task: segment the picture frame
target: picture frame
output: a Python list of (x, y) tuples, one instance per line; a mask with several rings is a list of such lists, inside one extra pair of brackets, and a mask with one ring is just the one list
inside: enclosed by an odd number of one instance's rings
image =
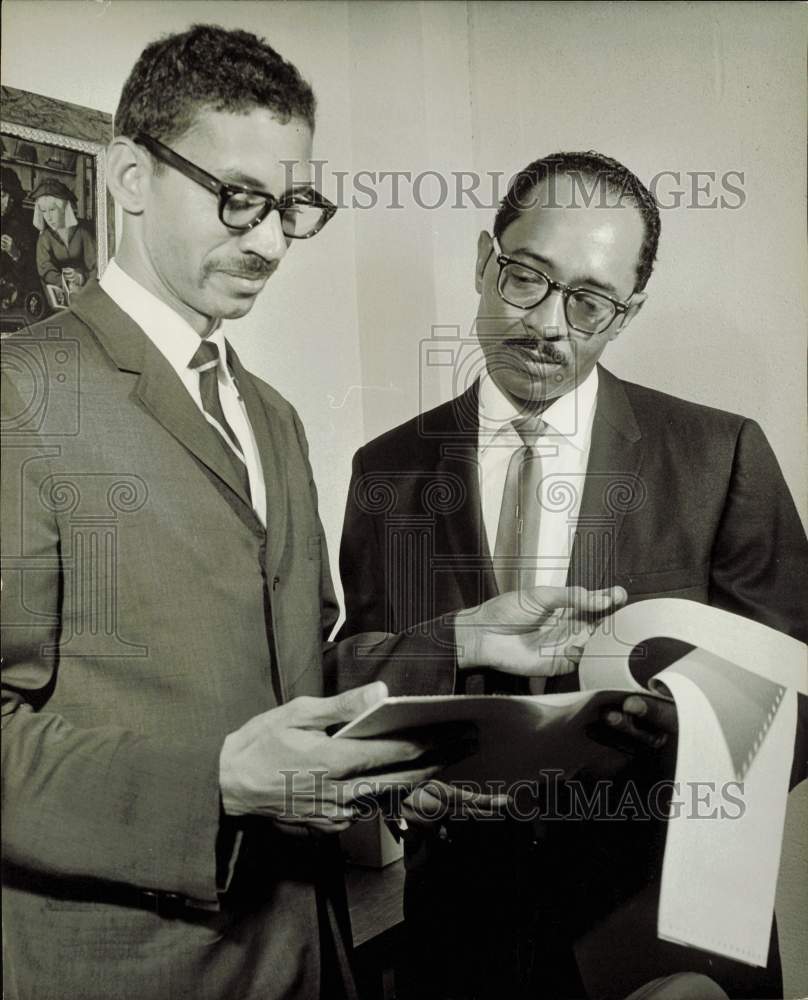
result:
[[(3, 186), (2, 251), (0, 255), (0, 333), (7, 334), (39, 321), (68, 305), (71, 297), (88, 279), (101, 274), (114, 249), (114, 206), (106, 186), (106, 150), (112, 135), (112, 115), (100, 111), (4, 85), (0, 90), (0, 131)], [(41, 206), (55, 208), (56, 216), (41, 212)], [(59, 215), (59, 207), (69, 203), (71, 210)], [(37, 190), (44, 194), (33, 200)]]

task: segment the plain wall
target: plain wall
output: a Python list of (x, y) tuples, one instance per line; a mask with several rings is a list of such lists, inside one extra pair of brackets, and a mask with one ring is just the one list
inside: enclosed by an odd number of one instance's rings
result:
[(692, 173), (742, 171), (745, 200), (741, 208), (702, 207), (718, 195), (734, 206), (741, 198), (714, 185), (714, 191), (684, 198), (680, 208), (662, 209), (662, 232), (657, 265), (648, 287), (648, 301), (631, 327), (608, 348), (603, 361), (622, 376), (706, 404), (749, 415), (762, 423), (805, 513), (806, 284), (805, 183), (805, 7), (774, 3), (580, 3), (510, 5), (506, 16), (496, 4), (479, 3), (470, 8), (471, 67), (474, 84), (474, 160), (478, 170), (515, 170), (546, 150), (595, 148), (626, 163), (647, 183), (663, 170), (680, 174), (681, 184), (664, 177), (656, 190), (663, 204), (673, 204), (674, 186), (692, 194)]
[[(744, 172), (742, 208), (696, 208), (690, 199), (663, 212), (662, 242), (647, 304), (626, 334), (611, 345), (603, 360), (619, 375), (758, 419), (772, 442), (803, 516), (806, 510), (805, 415), (806, 246), (804, 212), (806, 101), (804, 85), (805, 9), (790, 3), (526, 3), (228, 2), (123, 0), (5, 0), (2, 7), (4, 84), (113, 113), (124, 78), (143, 46), (159, 34), (205, 20), (262, 33), (311, 80), (320, 101), (315, 156), (326, 159), (324, 193), (335, 198), (335, 171), (347, 172), (347, 198), (359, 171), (435, 171), (450, 182), (449, 200), (433, 209), (434, 187), (423, 186), (419, 205), (404, 182), (398, 208), (390, 207), (389, 184), (376, 183), (380, 201), (372, 208), (342, 210), (316, 239), (296, 246), (251, 313), (228, 331), (246, 363), (294, 402), (306, 425), (334, 567), (352, 454), (363, 442), (466, 386), (471, 369), (427, 364), (427, 346), (468, 341), (476, 305), (473, 281), (476, 235), (493, 222), (493, 174), (508, 176), (534, 157), (560, 149), (598, 149), (626, 162), (646, 182), (662, 171), (678, 172), (687, 191), (693, 171)], [(794, 915), (781, 935), (789, 967), (786, 996), (808, 992), (806, 966), (794, 967), (806, 930), (803, 843), (781, 876), (781, 898)], [(454, 193), (459, 172), (479, 175), (481, 208)], [(805, 795), (792, 808), (805, 818)], [(658, 189), (669, 201), (673, 181)]]

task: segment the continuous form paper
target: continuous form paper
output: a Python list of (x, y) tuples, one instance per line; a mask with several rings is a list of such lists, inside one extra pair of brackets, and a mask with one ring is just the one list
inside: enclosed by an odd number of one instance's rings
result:
[[(627, 691), (650, 693), (632, 678), (628, 658), (637, 643), (662, 636), (684, 641), (697, 647), (651, 679), (650, 688), (660, 696), (669, 693), (676, 703), (679, 731), (675, 781), (681, 789), (704, 783), (704, 798), (697, 809), (672, 810), (667, 831), (658, 917), (659, 937), (711, 951), (753, 965), (766, 965), (796, 726), (798, 693), (808, 694), (808, 663), (805, 644), (765, 626), (708, 606), (676, 599), (657, 599), (632, 604), (604, 620), (589, 640), (580, 664), (581, 692), (539, 696), (453, 696), (388, 698), (340, 730), (339, 736), (371, 736), (448, 720), (474, 720), (479, 732), (479, 753), (447, 769), (447, 780), (499, 781), (509, 787), (553, 768), (569, 775), (613, 752), (587, 737), (587, 729), (608, 706), (619, 706)], [(731, 781), (743, 807), (722, 813), (718, 794)]]
[(582, 687), (610, 685), (643, 690), (632, 678), (622, 649), (659, 634), (693, 643), (697, 648), (655, 676), (650, 685), (664, 684), (676, 701), (679, 730), (675, 782), (710, 782), (718, 790), (729, 781), (740, 783), (743, 813), (722, 816), (721, 805), (711, 809), (708, 795), (704, 809), (684, 811), (669, 818), (663, 866), (657, 932), (662, 939), (699, 947), (758, 967), (766, 964), (781, 849), (797, 715), (797, 693), (808, 694), (808, 670), (805, 644), (750, 620), (695, 603), (667, 598), (632, 604), (598, 630), (587, 645), (580, 667)]

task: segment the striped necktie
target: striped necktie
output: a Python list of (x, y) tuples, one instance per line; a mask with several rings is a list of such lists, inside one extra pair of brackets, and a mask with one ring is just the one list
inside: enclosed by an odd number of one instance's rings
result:
[(542, 474), (541, 461), (536, 442), (545, 429), (545, 423), (537, 416), (514, 419), (513, 424), (523, 442), (522, 446), (514, 451), (508, 466), (501, 505), (493, 560), (495, 576), (500, 593), (528, 588), (534, 585), (538, 553), (540, 506), (538, 494)]
[(238, 438), (225, 417), (221, 404), (218, 383), (218, 371), (220, 356), (218, 345), (208, 340), (202, 340), (188, 367), (198, 372), (200, 396), (204, 413), (208, 422), (214, 427), (225, 443), (226, 449), (247, 497), (250, 498), (249, 477), (244, 452)]

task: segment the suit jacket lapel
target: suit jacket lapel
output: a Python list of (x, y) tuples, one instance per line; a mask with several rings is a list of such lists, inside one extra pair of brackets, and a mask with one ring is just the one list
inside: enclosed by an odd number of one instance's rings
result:
[(587, 472), (570, 562), (567, 584), (595, 589), (612, 584), (615, 572), (617, 539), (626, 513), (642, 502), (644, 493), (639, 474), (643, 453), (641, 432), (621, 381), (599, 366), (599, 384)]
[(266, 494), (267, 512), (267, 531), (268, 537), (267, 570), (270, 577), (274, 575), (282, 555), (289, 509), (288, 480), (282, 465), (284, 446), (279, 434), (279, 423), (263, 400), (250, 373), (244, 368), (232, 347), (228, 343), (228, 357), (232, 372), (245, 405), (261, 459)]
[(462, 484), (464, 498), (458, 510), (444, 517), (449, 564), (455, 571), (455, 579), (465, 607), (473, 606), (496, 595), (497, 589), (482, 516), (477, 452), (479, 419), (478, 414), (478, 382), (462, 395), (453, 400), (447, 411), (448, 420), (441, 436), (440, 453), (436, 466), (436, 472)]
[(140, 328), (100, 287), (96, 281), (91, 281), (76, 300), (72, 310), (93, 332), (101, 345), (120, 370), (139, 374), (136, 390), (139, 399), (157, 421), (190, 452), (228, 489), (220, 490), (236, 512), (253, 530), (260, 525), (225, 450), (226, 446), (212, 429), (168, 362)]

